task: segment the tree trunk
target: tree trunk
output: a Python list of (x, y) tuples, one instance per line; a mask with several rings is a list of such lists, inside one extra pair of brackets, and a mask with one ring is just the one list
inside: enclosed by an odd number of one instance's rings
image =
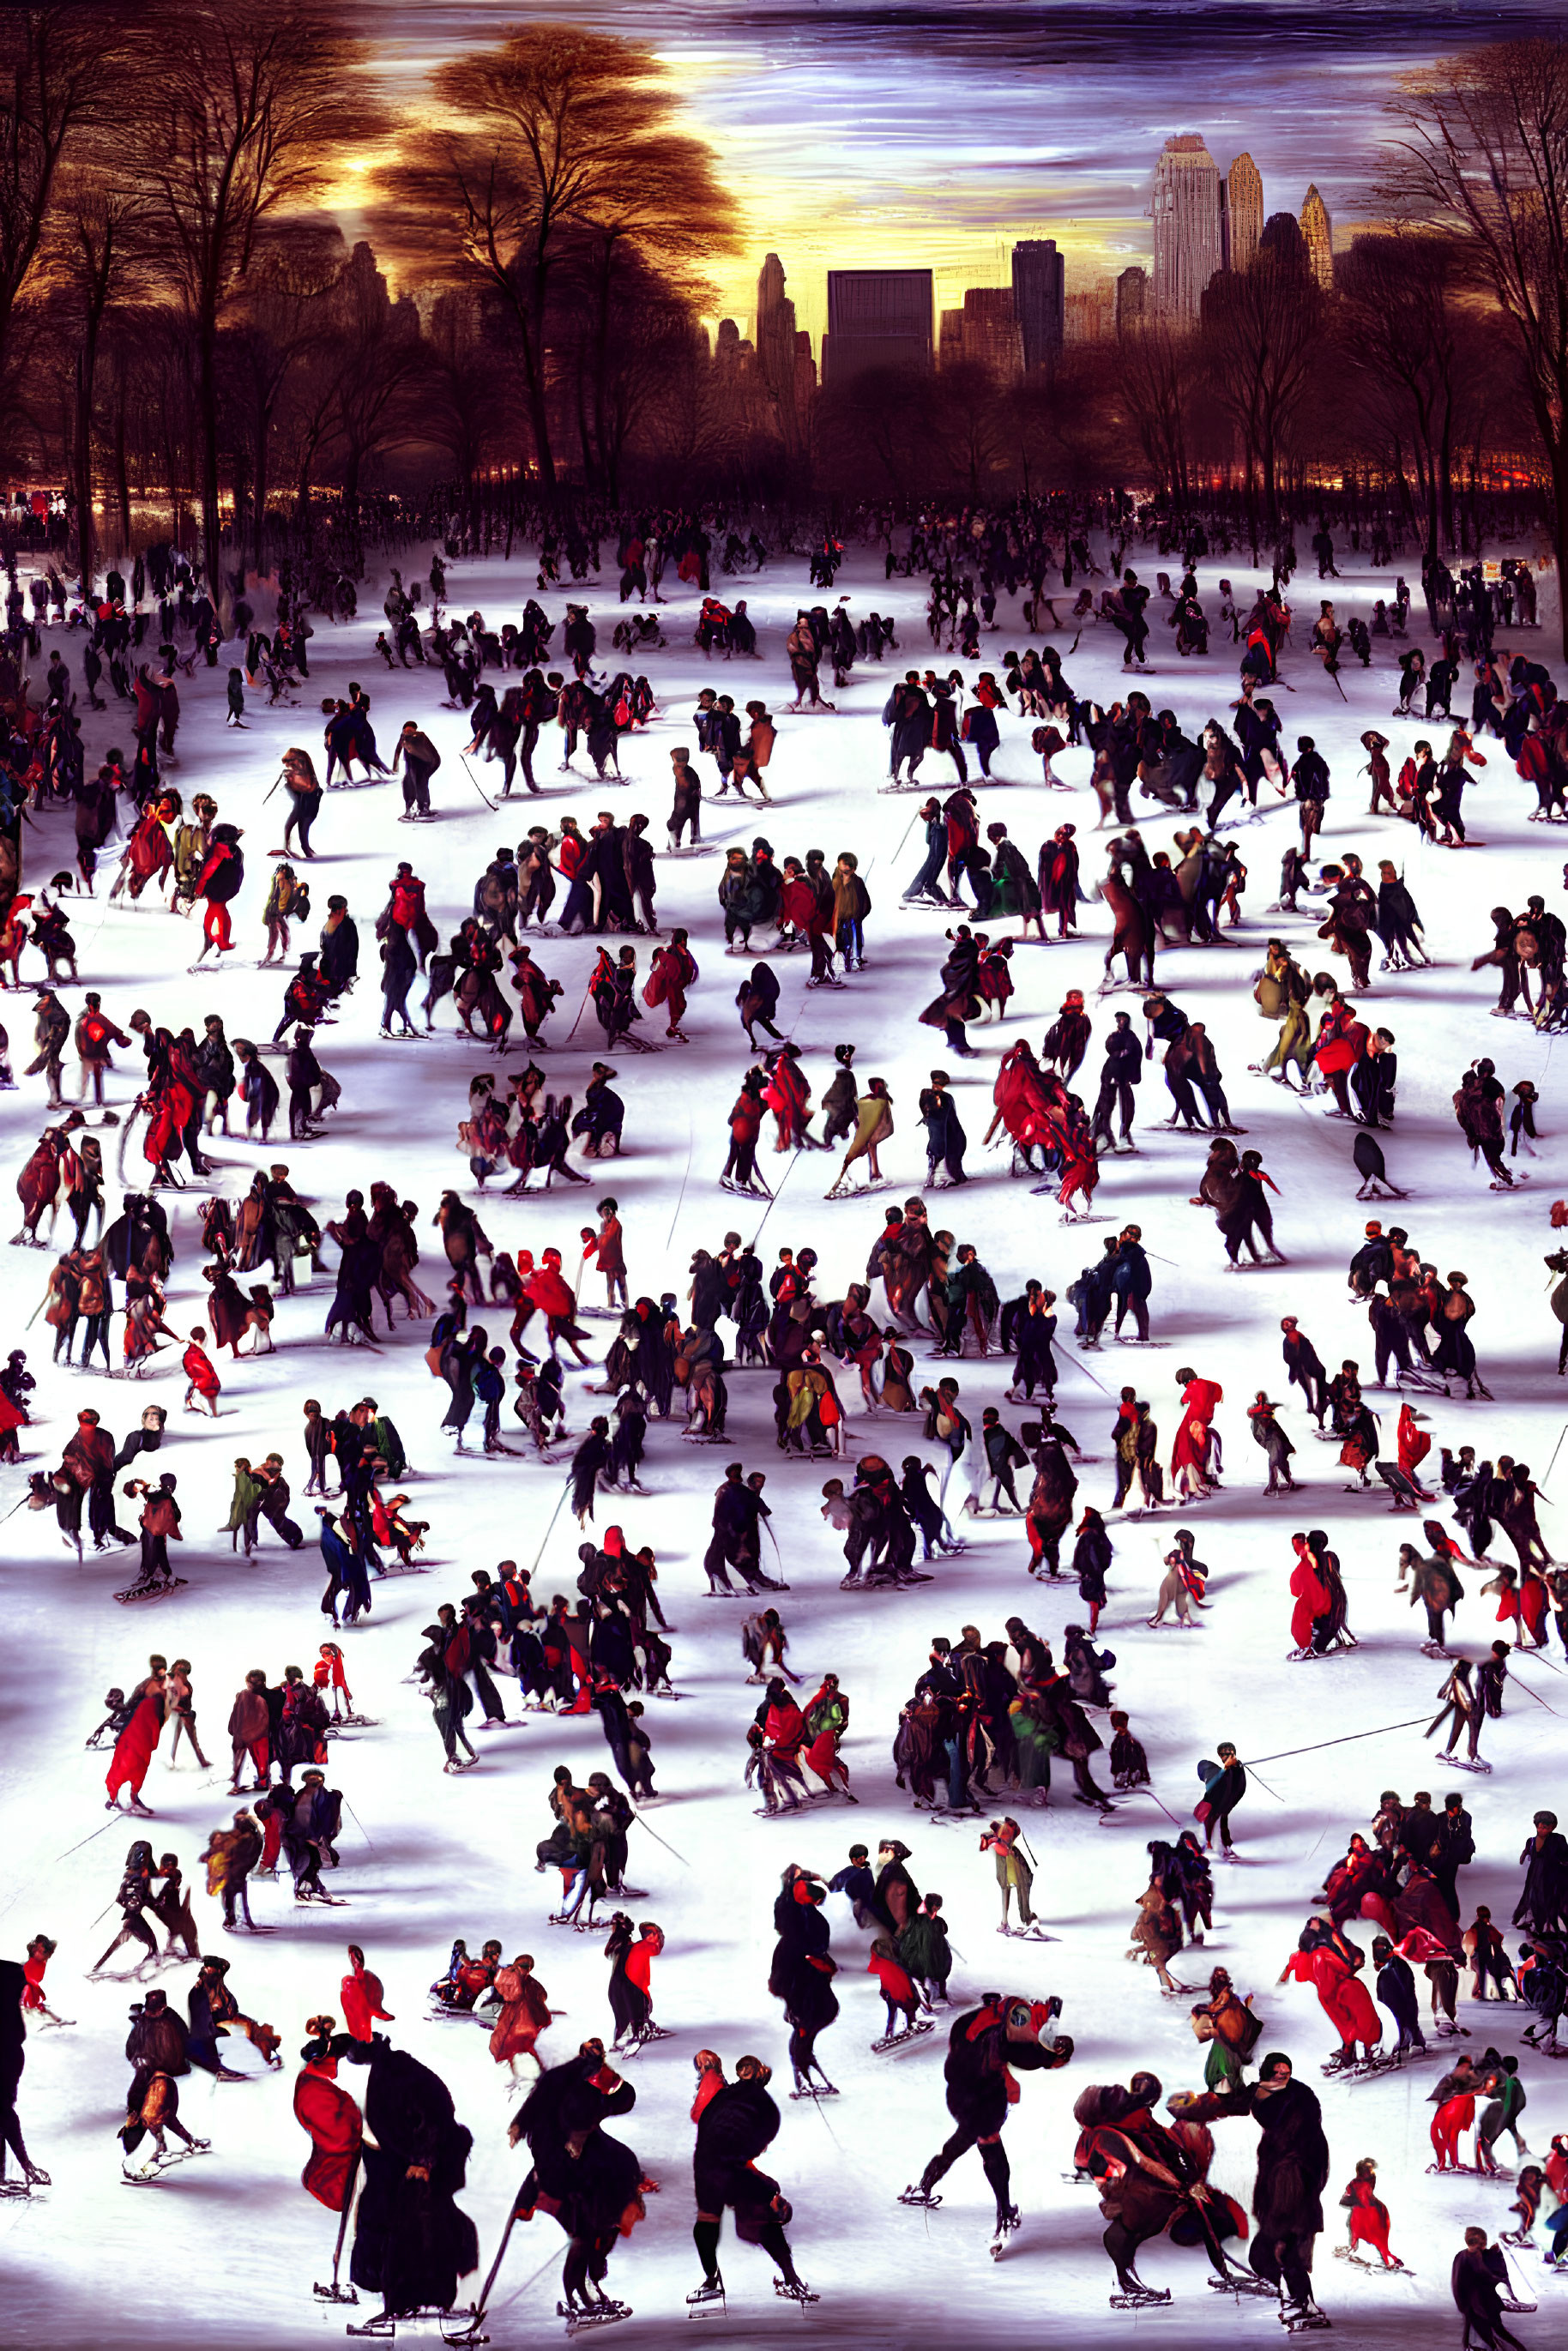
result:
[(82, 580), (84, 602), (91, 608), (96, 565), (96, 536), (92, 496), (92, 407), (97, 341), (96, 326), (89, 320), (76, 362), (75, 472), (77, 491), (78, 565)]
[(124, 380), (122, 371), (117, 388), (113, 455), (120, 531), (119, 546), (121, 552), (130, 552), (131, 533), (131, 503), (127, 455), (127, 407)]
[(1560, 611), (1561, 645), (1564, 657), (1568, 658), (1568, 440), (1560, 440), (1551, 452), (1552, 475), (1553, 506), (1552, 530)]
[(199, 488), (202, 520), (203, 561), (206, 588), (214, 608), (226, 626), (226, 597), (221, 565), (221, 535), (216, 371), (216, 321), (207, 314), (198, 319), (196, 334), (198, 426), (200, 444)]
[(268, 464), (271, 413), (270, 403), (258, 400), (256, 422), (254, 456), (254, 495), (252, 569), (259, 579), (267, 574), (267, 505), (270, 487)]

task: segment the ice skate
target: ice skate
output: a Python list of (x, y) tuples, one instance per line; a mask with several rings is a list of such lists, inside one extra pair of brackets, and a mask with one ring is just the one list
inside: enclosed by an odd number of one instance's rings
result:
[(1009, 2205), (1005, 2211), (998, 2212), (988, 2250), (993, 2260), (999, 2260), (1005, 2253), (1009, 2239), (1021, 2227), (1021, 2214), (1018, 2205)]
[(940, 2206), (943, 2199), (938, 2192), (921, 2184), (915, 2184), (905, 2188), (900, 2194), (897, 2200), (904, 2205), (933, 2210)]
[(697, 2289), (685, 2297), (690, 2318), (697, 2319), (714, 2315), (722, 2316), (727, 2315), (726, 2292), (721, 2274), (716, 2273), (712, 2279), (704, 2280)]
[(1332, 2323), (1313, 2301), (1304, 2303), (1282, 2302), (1280, 2313), (1281, 2323), (1291, 2335), (1331, 2328)]
[(934, 2021), (918, 2019), (902, 2032), (884, 2035), (870, 2043), (873, 2053), (883, 2053), (910, 2047), (918, 2040), (935, 2030)]
[(1116, 2309), (1130, 2310), (1166, 2305), (1172, 2301), (1169, 2290), (1158, 2290), (1148, 2287), (1130, 2273), (1120, 2292), (1113, 2294), (1109, 2298), (1110, 2306)]
[(774, 2292), (779, 2298), (796, 2303), (803, 2307), (819, 2302), (820, 2295), (810, 2290), (797, 2277), (789, 2278), (776, 2277), (774, 2281)]
[(565, 2320), (568, 2339), (581, 2332), (616, 2323), (632, 2314), (629, 2304), (608, 2299), (602, 2299), (585, 2305), (557, 2304), (557, 2314)]
[(1277, 2299), (1277, 2288), (1250, 2271), (1228, 2263), (1225, 2274), (1221, 2275), (1211, 2272), (1207, 2279), (1208, 2285), (1215, 2291), (1272, 2300)]

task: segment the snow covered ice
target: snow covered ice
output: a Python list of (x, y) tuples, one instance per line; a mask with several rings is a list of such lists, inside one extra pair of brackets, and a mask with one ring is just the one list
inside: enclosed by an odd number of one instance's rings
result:
[[(630, 1292), (684, 1297), (695, 1248), (751, 1238), (766, 1208), (717, 1187), (746, 1050), (733, 1005), (748, 957), (726, 956), (715, 893), (723, 849), (768, 840), (777, 857), (853, 849), (872, 897), (865, 966), (841, 990), (804, 992), (805, 956), (779, 956), (780, 1024), (821, 1098), (834, 1046), (857, 1046), (856, 1074), (886, 1078), (896, 1131), (867, 1202), (822, 1200), (836, 1160), (758, 1161), (777, 1196), (760, 1255), (810, 1245), (825, 1300), (862, 1277), (883, 1208), (925, 1193), (934, 1224), (974, 1243), (1004, 1299), (1038, 1276), (1058, 1293), (1064, 1355), (1075, 1357), (1067, 1286), (1124, 1221), (1138, 1221), (1154, 1260), (1153, 1349), (1104, 1348), (1064, 1367), (1057, 1410), (1085, 1452), (1079, 1502), (1110, 1509), (1114, 1392), (1134, 1382), (1159, 1424), (1164, 1459), (1176, 1424), (1176, 1369), (1223, 1384), (1224, 1491), (1201, 1503), (1109, 1519), (1114, 1698), (1145, 1742), (1155, 1787), (1103, 1826), (1058, 1762), (1050, 1808), (1021, 1814), (1047, 1939), (1003, 1941), (983, 1819), (931, 1819), (894, 1787), (890, 1745), (933, 1636), (1021, 1615), (1059, 1650), (1082, 1614), (1073, 1582), (1034, 1582), (1020, 1524), (1007, 1518), (964, 1523), (968, 1547), (915, 1591), (842, 1593), (841, 1541), (821, 1519), (822, 1481), (841, 1468), (775, 1447), (769, 1376), (732, 1372), (729, 1436), (721, 1447), (680, 1442), (678, 1417), (651, 1424), (643, 1496), (600, 1495), (594, 1524), (653, 1544), (682, 1703), (647, 1708), (662, 1802), (632, 1833), (632, 1914), (667, 1937), (653, 1993), (671, 2039), (639, 2053), (635, 2113), (616, 2126), (661, 2190), (611, 2265), (627, 2343), (686, 2340), (692, 2252), (692, 2053), (706, 2045), (772, 2065), (784, 2122), (766, 2162), (794, 2206), (794, 2254), (819, 2302), (802, 2314), (773, 2300), (768, 2259), (726, 2223), (727, 2310), (709, 2333), (747, 2342), (1017, 2342), (1021, 2330), (1108, 2340), (1126, 2322), (1092, 2194), (1067, 2180), (1078, 2092), (1155, 2071), (1167, 2090), (1202, 2085), (1186, 2002), (1124, 1961), (1150, 1839), (1191, 1822), (1199, 1757), (1280, 1758), (1252, 1776), (1212, 1931), (1173, 1971), (1195, 1997), (1221, 1964), (1267, 2019), (1260, 2049), (1282, 2048), (1322, 2098), (1332, 2158), (1315, 2289), (1350, 2342), (1422, 2344), (1454, 2326), (1447, 2268), (1469, 2222), (1510, 2226), (1511, 2189), (1430, 2177), (1426, 2104), (1437, 2067), (1354, 2085), (1321, 2080), (1333, 2036), (1310, 1990), (1275, 1987), (1324, 1874), (1385, 1790), (1461, 1788), (1479, 1858), (1462, 1878), (1464, 1924), (1479, 1901), (1500, 1921), (1518, 1899), (1516, 1858), (1542, 1804), (1564, 1812), (1566, 1673), (1551, 1649), (1513, 1658), (1506, 1715), (1482, 1736), (1490, 1778), (1455, 1772), (1422, 1740), (1447, 1670), (1394, 1583), (1406, 1529), (1381, 1486), (1354, 1494), (1286, 1385), (1279, 1318), (1297, 1314), (1330, 1373), (1354, 1356), (1371, 1382), (1365, 1311), (1347, 1300), (1344, 1270), (1369, 1215), (1406, 1226), (1422, 1258), (1463, 1270), (1489, 1402), (1418, 1398), (1435, 1443), (1529, 1461), (1559, 1550), (1567, 1468), (1546, 1474), (1565, 1422), (1549, 1308), (1549, 1207), (1568, 1178), (1553, 1037), (1492, 1019), (1490, 907), (1562, 903), (1560, 834), (1527, 821), (1531, 794), (1494, 737), (1466, 796), (1466, 851), (1419, 844), (1414, 827), (1367, 817), (1360, 735), (1448, 729), (1393, 722), (1394, 661), (1381, 641), (1341, 700), (1305, 649), (1318, 585), (1303, 571), (1276, 692), (1287, 746), (1313, 735), (1333, 775), (1319, 862), (1389, 856), (1406, 872), (1432, 968), (1375, 976), (1364, 1015), (1396, 1034), (1397, 1118), (1381, 1141), (1403, 1201), (1363, 1207), (1350, 1155), (1355, 1130), (1248, 1071), (1275, 1038), (1251, 985), (1276, 934), (1349, 987), (1343, 962), (1316, 938), (1322, 900), (1268, 911), (1296, 820), (1265, 786), (1260, 820), (1231, 803), (1248, 879), (1242, 926), (1215, 946), (1163, 951), (1156, 975), (1216, 1043), (1235, 1119), (1281, 1196), (1275, 1232), (1289, 1263), (1227, 1278), (1213, 1218), (1191, 1204), (1206, 1142), (1158, 1123), (1170, 1108), (1156, 1062), (1138, 1092), (1138, 1156), (1105, 1159), (1094, 1215), (1071, 1228), (982, 1138), (1000, 1050), (1027, 1036), (1037, 1049), (1068, 987), (1082, 988), (1095, 1036), (1076, 1084), (1090, 1099), (1122, 990), (1101, 1000), (1103, 909), (1082, 907), (1081, 935), (1013, 957), (1018, 994), (964, 1062), (915, 1015), (958, 917), (898, 904), (918, 862), (925, 792), (952, 788), (950, 764), (929, 753), (920, 792), (887, 796), (889, 684), (907, 667), (978, 665), (932, 653), (921, 582), (888, 582), (858, 545), (840, 577), (852, 615), (895, 614), (901, 649), (859, 668), (831, 715), (791, 716), (782, 638), (814, 601), (802, 561), (778, 558), (744, 590), (763, 660), (706, 663), (691, 642), (695, 592), (679, 589), (664, 616), (669, 650), (641, 655), (662, 707), (622, 747), (622, 782), (558, 772), (549, 727), (536, 755), (539, 799), (483, 807), (436, 668), (387, 676), (373, 653), (385, 563), (361, 593), (361, 619), (316, 622), (310, 678), (292, 710), (247, 693), (247, 733), (225, 732), (227, 659), (182, 683), (172, 782), (245, 829), (233, 970), (190, 972), (199, 925), (141, 905), (70, 902), (82, 986), (160, 1024), (222, 1012), (228, 1036), (271, 1037), (283, 978), (257, 967), (279, 800), (263, 806), (284, 746), (319, 756), (319, 701), (365, 684), (384, 758), (406, 716), (442, 752), (436, 822), (404, 828), (396, 784), (328, 793), (314, 834), (312, 945), (329, 892), (343, 891), (361, 928), (361, 980), (316, 1045), (342, 1107), (319, 1142), (215, 1138), (214, 1182), (164, 1195), (177, 1248), (168, 1318), (182, 1336), (204, 1317), (195, 1199), (285, 1162), (320, 1220), (388, 1177), (420, 1206), (421, 1278), (444, 1287), (440, 1236), (431, 1228), (444, 1189), (474, 1196), (455, 1144), (471, 1078), (522, 1066), (454, 1031), (450, 1002), (429, 1042), (379, 1040), (374, 923), (398, 859), (409, 858), (444, 942), (501, 842), (567, 813), (648, 817), (661, 850), (671, 772), (702, 686), (767, 698), (780, 729), (768, 782), (776, 805), (704, 808), (714, 854), (658, 863), (660, 925), (687, 926), (701, 973), (684, 1022), (693, 1042), (614, 1054), (627, 1109), (624, 1156), (587, 1164), (596, 1188), (496, 1196), (478, 1209), (493, 1246), (561, 1249), (570, 1276), (593, 1202), (612, 1191), (624, 1225)], [(594, 1715), (478, 1735), (477, 1768), (444, 1777), (426, 1700), (408, 1677), (437, 1604), (544, 1544), (534, 1589), (572, 1592), (580, 1538), (569, 1509), (546, 1539), (565, 1470), (517, 1458), (454, 1460), (426, 1323), (341, 1350), (321, 1332), (332, 1281), (278, 1301), (273, 1354), (225, 1353), (220, 1418), (183, 1414), (178, 1348), (135, 1384), (54, 1368), (37, 1304), (54, 1252), (0, 1250), (5, 1347), (26, 1343), (37, 1390), (22, 1466), (0, 1469), (0, 1510), (51, 1466), (89, 1402), (119, 1440), (154, 1401), (170, 1413), (160, 1467), (179, 1475), (185, 1589), (152, 1607), (118, 1608), (135, 1554), (63, 1550), (52, 1513), (11, 1515), (2, 1535), (5, 1955), (57, 1938), (46, 1993), (71, 2032), (29, 2031), (19, 2110), (30, 2151), (54, 2185), (0, 2210), (6, 2341), (280, 2347), (335, 2339), (347, 2315), (316, 2301), (336, 2221), (299, 2186), (308, 2143), (289, 2107), (306, 2018), (337, 2013), (351, 1938), (382, 1977), (396, 2023), (384, 2029), (440, 2073), (475, 2134), (461, 2205), (487, 2268), (527, 2156), (507, 2148), (515, 2099), (473, 2027), (429, 2021), (426, 1988), (457, 1935), (531, 1954), (561, 2014), (540, 2048), (559, 2063), (590, 2032), (611, 2036), (601, 1938), (545, 1924), (559, 1880), (535, 1874), (551, 1771), (610, 1761)], [(372, 1392), (402, 1431), (430, 1527), (422, 1575), (375, 1584), (372, 1614), (343, 1637), (362, 1729), (332, 1741), (328, 1776), (350, 1807), (330, 1881), (349, 1906), (296, 1910), (286, 1877), (252, 1885), (257, 1937), (222, 1936), (197, 1856), (226, 1821), (225, 1723), (247, 1668), (308, 1670), (327, 1630), (299, 1407), (308, 1394), (329, 1413)], [(840, 2013), (819, 2054), (841, 2095), (790, 2104), (785, 2026), (766, 1986), (779, 1872), (796, 1860), (829, 1876), (851, 1844), (900, 1837), (921, 1889), (937, 1889), (951, 1923), (954, 2015), (985, 1991), (1061, 1997), (1070, 2067), (1025, 2077), (1006, 2133), (1022, 2226), (994, 2265), (993, 2198), (967, 2155), (928, 2213), (895, 2200), (946, 2137), (946, 2023), (896, 2059), (871, 2053), (884, 2026), (868, 1941), (830, 1896)], [(283, 2073), (238, 2085), (182, 2083), (183, 2118), (214, 2148), (146, 2197), (118, 2189), (122, 2052), (137, 1988), (83, 1980), (113, 1928), (103, 1917), (133, 1836), (185, 1869), (203, 1948), (232, 1959), (234, 1989), (283, 2035)], [(741, 1605), (709, 1603), (700, 1563), (724, 1464), (765, 1471), (789, 1591), (779, 1604), (808, 1691), (832, 1670), (851, 1701), (844, 1750), (859, 1806), (759, 1821), (741, 1777), (756, 1693), (739, 1651)], [(111, 1684), (129, 1689), (149, 1651), (190, 1659), (209, 1770), (159, 1751), (144, 1788), (156, 1819), (106, 1818), (105, 1750), (83, 1751)], [(1092, 890), (1105, 868), (1084, 748), (1057, 755), (1071, 789), (1049, 791), (1028, 740), (1032, 721), (1005, 718), (981, 824), (1002, 818), (1031, 862), (1042, 838), (1074, 824)], [(1530, 1181), (1490, 1192), (1451, 1108), (1461, 1073), (1479, 1053), (1542, 1099)], [(1163, 2342), (1274, 2341), (1270, 2304), (1210, 2294), (1200, 2252), (1155, 2240), (1141, 2274), (1175, 2299), (1148, 2322)], [(1359, 1647), (1312, 1664), (1288, 1663), (1292, 1529), (1326, 1530), (1342, 1562)], [(556, 2331), (562, 2237), (547, 2219), (516, 2230), (486, 2320), (501, 2346)], [(281, 1450), (308, 1547), (286, 1552), (265, 1526), (253, 1562), (224, 1536), (235, 1459)], [(579, 1101), (604, 1051), (590, 1010), (565, 1048), (596, 942), (534, 936), (536, 960), (563, 984), (545, 1082)], [(1135, 682), (1193, 737), (1236, 694), (1234, 648), (1178, 662), (1155, 601), (1154, 675)], [(1392, 2213), (1392, 2243), (1414, 2274), (1385, 2279), (1350, 2268), (1336, 2200), (1365, 2153)], [(916, 1097), (936, 1066), (949, 1067), (968, 1142), (967, 1186), (927, 1193)], [(1145, 1629), (1172, 1528), (1192, 1525), (1212, 1573), (1202, 1629)], [(533, 587), (533, 563), (457, 561), (451, 611), (514, 619)], [(1267, 1502), (1245, 1407), (1260, 1388), (1281, 1400), (1301, 1494)], [(1120, 638), (1053, 633), (1079, 694), (1109, 701), (1123, 685)], [(1530, 2146), (1568, 2127), (1568, 2074), (1524, 2052)], [(40, 1080), (0, 1098), (8, 1186), (46, 1122)], [(852, 1452), (933, 1450), (914, 1418), (867, 1420), (841, 1373)], [(1250, 2124), (1220, 2124), (1212, 2179), (1246, 2204), (1256, 2165)], [(26, 885), (72, 862), (69, 814), (53, 809), (25, 839)], [(1460, 2046), (1516, 2049), (1525, 2012), (1460, 2002)], [(1495, 1604), (1467, 1576), (1452, 1647), (1484, 1656)], [(977, 1426), (1009, 1360), (946, 1364)], [(1391, 577), (1342, 553), (1341, 620), (1389, 590)], [(1544, 2344), (1564, 2287), (1521, 2256), (1540, 2316), (1515, 2323)], [(1041, 640), (1006, 599), (979, 666)], [(90, 770), (131, 714), (81, 710)], [(1222, 568), (1244, 609), (1257, 582), (1234, 558), (1200, 568), (1211, 615)], [(5, 1010), (14, 1064), (29, 1060), (31, 988)], [(1554, 596), (1539, 632), (1500, 633), (1554, 670)], [(1192, 820), (1134, 798), (1152, 849)], [(609, 667), (613, 570), (588, 596)], [(141, 1065), (118, 1052), (110, 1100), (123, 1116)], [(604, 1407), (569, 1371), (569, 1426)], [(1393, 1452), (1392, 1394), (1368, 1391)], [(158, 1972), (182, 2011), (183, 1967)]]

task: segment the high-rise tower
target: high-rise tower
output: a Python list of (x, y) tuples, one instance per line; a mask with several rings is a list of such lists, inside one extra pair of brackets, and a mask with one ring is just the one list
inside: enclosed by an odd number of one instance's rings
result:
[(1224, 214), (1223, 266), (1241, 272), (1249, 267), (1256, 253), (1264, 220), (1263, 191), (1260, 174), (1250, 155), (1245, 152), (1234, 159), (1224, 180)]
[(1023, 366), (1030, 373), (1047, 365), (1061, 349), (1064, 337), (1064, 262), (1054, 240), (1022, 240), (1012, 247), (1012, 281), (1014, 303), (1022, 342)]
[(1167, 139), (1155, 168), (1152, 204), (1154, 228), (1154, 307), (1156, 316), (1174, 324), (1195, 324), (1198, 319), (1202, 292), (1222, 264), (1221, 212), (1218, 169), (1200, 135), (1182, 132)]
[(1325, 291), (1333, 290), (1333, 266), (1331, 216), (1327, 205), (1313, 183), (1308, 188), (1300, 216), (1299, 223), (1313, 277)]
[(796, 448), (800, 439), (801, 421), (798, 404), (797, 363), (797, 333), (794, 305), (785, 292), (786, 274), (779, 256), (767, 254), (758, 279), (755, 340), (758, 362), (778, 415), (780, 433), (787, 447)]

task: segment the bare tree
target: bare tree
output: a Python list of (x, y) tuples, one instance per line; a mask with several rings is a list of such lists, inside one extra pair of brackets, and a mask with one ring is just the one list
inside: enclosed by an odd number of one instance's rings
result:
[(205, 0), (176, 0), (148, 26), (161, 63), (159, 104), (149, 110), (139, 168), (157, 212), (165, 264), (190, 321), (195, 361), (204, 563), (211, 593), (221, 598), (219, 484), (218, 335), (225, 307), (244, 284), (264, 227), (274, 214), (299, 205), (317, 191), (333, 157), (378, 131), (381, 118), (361, 70), (361, 51), (331, 0), (281, 0), (263, 9), (234, 9)]
[(81, 160), (58, 172), (44, 245), (40, 276), (50, 297), (50, 308), (69, 354), (71, 423), (69, 455), (76, 510), (78, 559), (86, 594), (91, 596), (97, 560), (94, 486), (95, 416), (99, 354), (106, 322), (114, 310), (138, 302), (148, 289), (148, 202), (138, 184), (117, 169), (100, 133), (86, 141)]
[(1412, 233), (1358, 235), (1336, 266), (1334, 329), (1337, 341), (1354, 364), (1369, 415), (1383, 425), (1385, 441), (1412, 447), (1426, 515), (1427, 545), (1433, 553), (1454, 538), (1453, 488), (1463, 255), (1451, 236)]
[(1260, 491), (1264, 517), (1271, 529), (1279, 522), (1281, 475), (1291, 435), (1322, 354), (1323, 302), (1294, 222), (1283, 217), (1293, 236), (1273, 241), (1269, 223), (1257, 253), (1246, 271), (1220, 273), (1202, 297), (1202, 339), (1214, 398), (1237, 432), (1245, 461), (1248, 501), (1256, 539), (1256, 500)]
[(1157, 485), (1182, 508), (1190, 499), (1192, 476), (1192, 408), (1199, 371), (1199, 356), (1196, 338), (1153, 319), (1120, 339), (1116, 346), (1116, 377), (1121, 401)]
[(245, 449), (252, 499), (252, 567), (258, 575), (267, 571), (266, 517), (274, 474), (274, 445), (277, 417), (291, 380), (307, 358), (334, 336), (337, 325), (325, 297), (341, 277), (346, 263), (341, 233), (332, 223), (290, 220), (278, 225), (262, 243), (255, 265), (220, 339), (220, 374), (235, 441)]
[[(1409, 77), (1390, 111), (1396, 129), (1384, 175), (1388, 193), (1406, 216), (1457, 237), (1473, 277), (1494, 299), (1520, 355), (1525, 392), (1549, 467), (1553, 495), (1553, 530), (1559, 582), (1568, 574), (1568, 42), (1544, 39), (1500, 43), (1438, 64), (1432, 71)], [(1563, 599), (1563, 650), (1568, 654), (1568, 603)]]
[(367, 464), (387, 445), (415, 435), (410, 395), (426, 366), (416, 308), (411, 298), (392, 301), (369, 244), (357, 244), (332, 295), (340, 354), (330, 425), (340, 467), (347, 522), (357, 538), (360, 494)]
[(127, 15), (116, 7), (86, 8), (48, 0), (47, 5), (16, 5), (0, 9), (0, 389), (6, 383), (13, 319), (17, 304), (39, 261), (57, 176), (78, 136), (107, 119), (124, 55)]
[(623, 248), (657, 268), (684, 268), (732, 246), (731, 207), (707, 148), (679, 130), (668, 70), (651, 50), (596, 33), (517, 26), (497, 47), (470, 53), (438, 69), (434, 98), (450, 120), (410, 135), (382, 176), (387, 200), (377, 225), (378, 237), (411, 265), (453, 279), (476, 277), (494, 288), (508, 309), (517, 335), (539, 482), (548, 494), (555, 488), (557, 466), (549, 397), (549, 351), (558, 281), (587, 233), (596, 238), (601, 265), (594, 301), (600, 387), (607, 381), (613, 275)]
[(479, 287), (448, 289), (431, 306), (425, 340), (418, 420), (420, 435), (449, 457), (460, 486), (472, 530), (479, 532), (478, 478), (483, 467), (504, 448), (510, 418), (507, 368), (497, 364), (498, 350), (507, 340), (506, 320), (497, 318), (495, 299)]

